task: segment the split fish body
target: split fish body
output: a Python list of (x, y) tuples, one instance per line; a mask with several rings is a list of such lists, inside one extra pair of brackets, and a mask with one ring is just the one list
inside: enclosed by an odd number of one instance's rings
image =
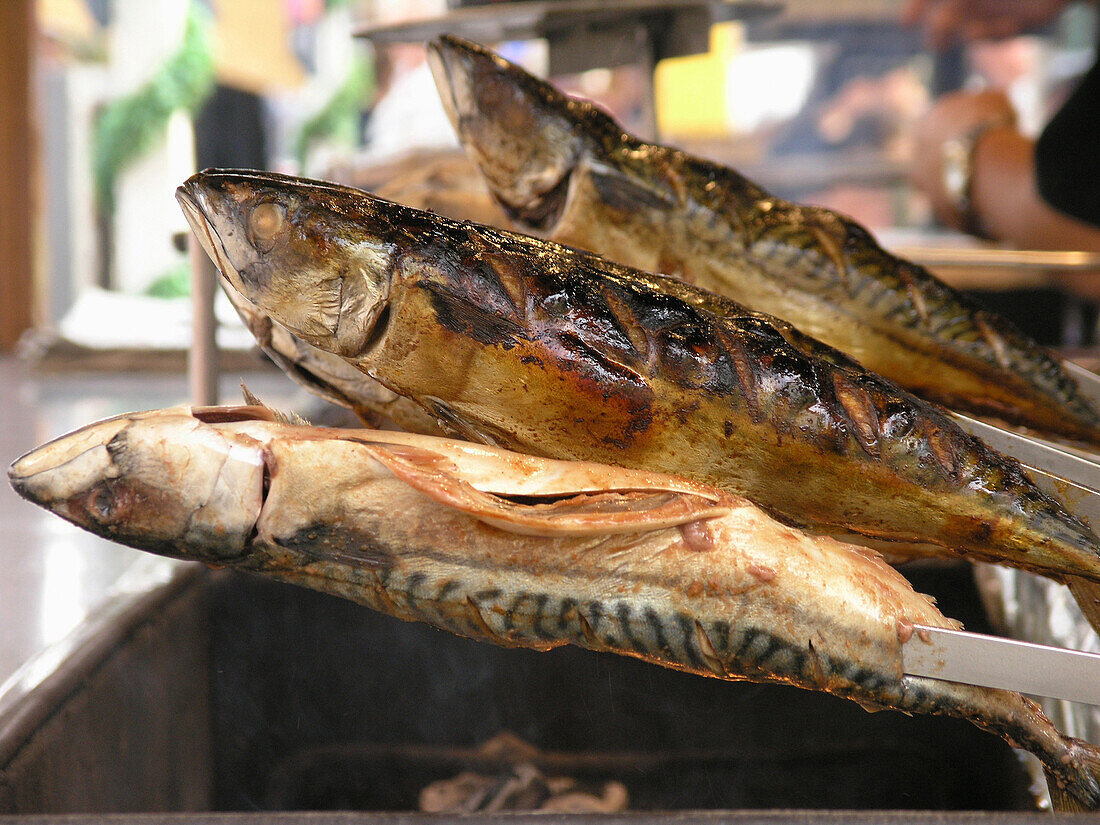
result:
[(232, 289), (310, 345), (340, 356), (393, 391), (418, 403), (453, 433), (506, 448), (548, 457), (588, 460), (671, 473), (738, 493), (793, 523), (836, 534), (852, 532), (886, 541), (924, 543), (979, 559), (1011, 564), (1058, 578), (1076, 576), (1100, 581), (1097, 539), (1087, 527), (1034, 487), (1019, 466), (958, 429), (945, 414), (784, 323), (682, 282), (643, 273), (585, 252), (492, 228), (451, 221), (371, 197), (359, 190), (265, 173), (214, 170), (192, 177), (177, 194), (197, 235)]
[(903, 675), (900, 648), (916, 624), (957, 627), (875, 553), (784, 526), (741, 498), (682, 479), (600, 465), (545, 460), (486, 447), (409, 434), (325, 429), (276, 423), (263, 407), (181, 408), (110, 418), (54, 441), (14, 462), (8, 476), (18, 493), (85, 529), (117, 541), (168, 556), (228, 566), (348, 598), (382, 612), (496, 644), (545, 650), (565, 644), (628, 655), (671, 668), (724, 679), (791, 684), (905, 712), (959, 716), (1040, 757), (1054, 786), (1087, 809), (1100, 808), (1100, 754), (1092, 746), (1060, 734), (1032, 701), (1014, 693)]
[(927, 399), (1100, 446), (1100, 415), (1057, 361), (1008, 323), (920, 267), (883, 251), (868, 231), (849, 218), (827, 209), (793, 203), (774, 196), (731, 169), (629, 135), (598, 107), (570, 97), (476, 44), (446, 35), (430, 45), (430, 59), (444, 105), (467, 152), (482, 170), (490, 189), (510, 217), (527, 231), (590, 250), (641, 269), (673, 275), (792, 323), (804, 332), (848, 354), (867, 367)]

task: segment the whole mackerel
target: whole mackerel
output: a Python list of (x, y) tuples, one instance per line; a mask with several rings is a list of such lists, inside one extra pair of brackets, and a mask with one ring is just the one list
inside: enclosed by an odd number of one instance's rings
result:
[(587, 102), (573, 99), (475, 43), (444, 35), (429, 46), (429, 57), (444, 106), (461, 140), (503, 208), (525, 230), (597, 252), (637, 268), (674, 275), (786, 321), (926, 399), (1100, 446), (1100, 414), (1055, 359), (1002, 318), (984, 309), (921, 267), (885, 252), (865, 228), (837, 212), (778, 199), (733, 170), (626, 134), (608, 115)]
[(743, 499), (679, 479), (600, 465), (545, 460), (475, 445), (399, 433), (318, 429), (275, 423), (265, 408), (183, 408), (117, 417), (77, 430), (14, 462), (8, 476), (19, 494), (98, 535), (160, 554), (244, 570), (347, 598), (388, 614), (502, 645), (546, 650), (566, 643), (631, 656), (663, 666), (724, 679), (787, 684), (842, 696), (869, 706), (961, 717), (1036, 755), (1044, 764), (1054, 799), (1061, 805), (1100, 809), (1100, 750), (1061, 734), (1032, 702), (1018, 694), (902, 674), (901, 646), (919, 625), (957, 627), (875, 554), (823, 537), (811, 537), (780, 524)]
[(788, 325), (687, 284), (641, 272), (582, 251), (476, 224), (456, 222), (391, 203), (347, 187), (252, 171), (209, 171), (192, 176), (176, 193), (193, 230), (229, 284), (278, 323), (313, 346), (340, 356), (393, 391), (414, 400), (454, 433), (523, 452), (668, 472), (736, 492), (790, 521), (824, 532), (934, 545), (941, 551), (1017, 566), (1061, 579), (1073, 576), (1100, 581), (1099, 543), (1089, 528), (1036, 488), (1018, 466), (964, 433), (943, 413)]

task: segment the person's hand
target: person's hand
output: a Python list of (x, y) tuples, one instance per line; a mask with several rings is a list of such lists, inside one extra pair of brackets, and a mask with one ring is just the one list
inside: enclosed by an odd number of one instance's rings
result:
[(1061, 12), (1068, 0), (910, 0), (902, 13), (902, 23), (913, 26), (920, 25), (924, 30), (929, 47), (941, 49), (955, 42), (1009, 37), (1031, 30), (1048, 22)]
[(965, 230), (967, 216), (960, 211), (957, 200), (948, 193), (944, 184), (944, 147), (947, 142), (971, 135), (984, 126), (995, 126), (999, 128), (1015, 128), (1015, 112), (1008, 98), (1002, 92), (989, 90), (978, 93), (959, 92), (942, 96), (916, 125), (913, 134), (913, 164), (910, 175), (912, 182), (929, 196), (934, 213), (943, 223)]

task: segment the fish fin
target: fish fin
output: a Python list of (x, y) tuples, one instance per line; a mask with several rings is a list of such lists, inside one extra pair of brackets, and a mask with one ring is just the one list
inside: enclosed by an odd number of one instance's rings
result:
[(1058, 787), (1056, 778), (1044, 770), (1052, 808), (1056, 813), (1065, 813), (1088, 812), (1087, 808), (1064, 788)]
[(874, 702), (863, 700), (853, 700), (868, 713), (876, 713), (887, 709), (889, 709), (882, 705)]
[(1074, 577), (1066, 577), (1066, 583), (1080, 610), (1095, 632), (1100, 633), (1100, 583), (1082, 578)]
[(593, 184), (604, 204), (620, 210), (632, 213), (643, 207), (661, 210), (677, 205), (674, 193), (663, 188), (634, 178), (628, 178), (619, 170), (601, 167), (592, 167), (589, 172)]
[(680, 525), (725, 515), (730, 508), (700, 495), (668, 490), (615, 490), (576, 493), (567, 492), (544, 496), (524, 496), (519, 500), (481, 491), (459, 476), (455, 467), (445, 456), (424, 448), (393, 444), (373, 444), (361, 442), (377, 460), (398, 478), (438, 503), (458, 509), (485, 523), (509, 532), (530, 535), (602, 535), (616, 533), (643, 532)]
[(1093, 812), (1100, 808), (1100, 793), (1097, 789), (1100, 785), (1100, 750), (1087, 742), (1075, 741), (1071, 761), (1079, 764), (1092, 782), (1085, 782), (1083, 776), (1075, 780), (1073, 785), (1069, 786), (1055, 774), (1044, 768), (1044, 772), (1053, 810), (1057, 812)]
[(261, 407), (270, 411), (277, 423), (306, 426), (310, 426), (310, 422), (293, 412), (287, 413), (270, 407), (250, 391), (242, 380), (240, 385), (246, 404), (253, 406)]
[(1049, 771), (1044, 768), (1044, 774), (1051, 803), (1052, 810), (1057, 813), (1070, 813), (1087, 812), (1092, 810), (1085, 805), (1067, 789), (1060, 786), (1058, 778)]

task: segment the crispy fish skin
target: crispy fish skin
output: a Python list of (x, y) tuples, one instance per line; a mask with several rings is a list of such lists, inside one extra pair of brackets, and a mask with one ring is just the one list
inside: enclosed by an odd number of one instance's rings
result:
[[(916, 624), (957, 627), (874, 553), (823, 537), (811, 537), (775, 521), (743, 499), (673, 478), (612, 467), (551, 461), (426, 437), (364, 431), (327, 430), (270, 422), (260, 408), (179, 408), (96, 423), (34, 451), (13, 464), (8, 475), (18, 493), (90, 531), (161, 554), (230, 566), (347, 598), (383, 612), (496, 644), (546, 650), (565, 644), (628, 655), (671, 668), (724, 679), (788, 684), (908, 712), (959, 716), (1039, 756), (1053, 782), (1086, 808), (1100, 808), (1100, 751), (1059, 733), (1033, 702), (1014, 693), (903, 675), (899, 648)], [(224, 534), (190, 529), (195, 521), (233, 526)], [(521, 503), (532, 489), (542, 489), (538, 504)]]
[(548, 457), (589, 460), (676, 474), (736, 492), (793, 522), (826, 532), (850, 531), (880, 539), (933, 544), (972, 558), (1011, 564), (1058, 578), (1071, 575), (1100, 580), (1097, 540), (1089, 528), (1032, 485), (1019, 466), (958, 429), (944, 414), (789, 326), (687, 284), (640, 272), (591, 254), (496, 229), (452, 221), (390, 203), (346, 187), (249, 171), (211, 171), (191, 177), (176, 193), (193, 228), (231, 287), (314, 347), (340, 355), (372, 377), (431, 411), (443, 424), (471, 439)]
[(1100, 415), (1056, 360), (1012, 326), (919, 266), (886, 253), (863, 227), (841, 214), (776, 198), (731, 169), (627, 135), (609, 116), (587, 102), (573, 99), (480, 46), (445, 35), (430, 45), (429, 56), (444, 105), (460, 138), (504, 209), (522, 228), (567, 244), (589, 249), (638, 268), (677, 276), (791, 323), (926, 399), (1100, 446)]

